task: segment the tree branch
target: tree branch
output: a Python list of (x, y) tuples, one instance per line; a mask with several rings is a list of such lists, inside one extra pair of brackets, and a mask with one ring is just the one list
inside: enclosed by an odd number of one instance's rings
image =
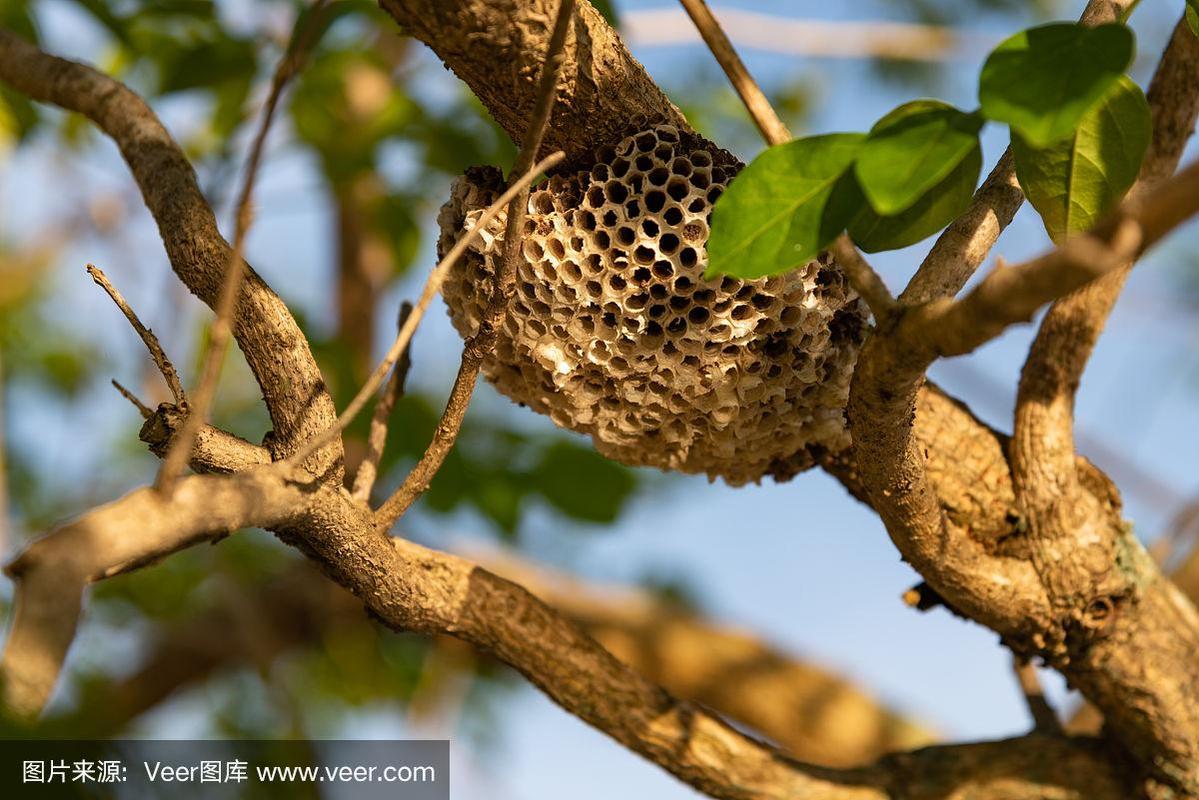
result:
[(1046, 698), (1034, 665), (1029, 661), (1015, 656), (1013, 663), (1013, 668), (1036, 730), (1047, 735), (1062, 735), (1062, 725), (1055, 711)]
[[(380, 5), (407, 32), (429, 45), (484, 103), (498, 123), (516, 143), (522, 141), (537, 94), (537, 76), (545, 54), (558, 0), (478, 0), (446, 2), (442, 0), (380, 0)], [(686, 127), (684, 117), (656, 85), (590, 3), (580, 3), (565, 49), (564, 81), (556, 98), (549, 128), (539, 156), (558, 149), (566, 153), (567, 165), (590, 162), (595, 151), (620, 140), (625, 135), (660, 123)]]
[(769, 145), (778, 145), (790, 141), (791, 135), (756, 82), (752, 77), (704, 0), (679, 0), (706, 44), (721, 66), (733, 87), (738, 94), (760, 132)]
[[(593, 585), (552, 571), (511, 554), (468, 549), (471, 559), (500, 576), (521, 584), (577, 624), (622, 661), (676, 695), (709, 707), (761, 732), (783, 745), (792, 756), (826, 766), (847, 766), (867, 763), (891, 751), (930, 743), (933, 735), (925, 728), (887, 708), (845, 679), (799, 660), (746, 633), (724, 627), (637, 588)], [(145, 655), (134, 669), (97, 690), (104, 701), (52, 719), (53, 724), (90, 736), (112, 736), (178, 691), (200, 684), (222, 670), (250, 663), (263, 668), (299, 649), (317, 648), (327, 632), (351, 630), (368, 624), (361, 603), (303, 562), (268, 584), (252, 587), (248, 596), (220, 598), (198, 614), (162, 628), (152, 636)], [(237, 620), (251, 607), (269, 624), (270, 636), (252, 643), (237, 635)]]
[(186, 401), (180, 378), (175, 368), (165, 353), (159, 341), (152, 331), (144, 326), (134, 311), (120, 293), (111, 283), (103, 271), (89, 263), (87, 270), (93, 281), (107, 293), (142, 340), (167, 384), (177, 405), (184, 405)]
[[(1041, 797), (1048, 793), (1115, 800), (1128, 787), (1088, 742), (1026, 740), (921, 751), (863, 770), (830, 770), (796, 763), (732, 728), (708, 712), (675, 698), (614, 658), (580, 628), (521, 588), (467, 561), (405, 541), (382, 538), (369, 513), (337, 487), (293, 484), (281, 463), (233, 476), (194, 476), (182, 479), (170, 500), (146, 488), (91, 513), (33, 544), (8, 569), (18, 583), (17, 611), (2, 661), (10, 704), (27, 713), (35, 713), (45, 701), (61, 666), (80, 612), (83, 589), (88, 583), (141, 566), (176, 550), (247, 525), (271, 526), (321, 565), (323, 571), (363, 601), (372, 614), (393, 629), (428, 634), (450, 634), (511, 665), (563, 707), (700, 790), (720, 799), (809, 797), (813, 800), (886, 800), (898, 786), (910, 797), (932, 800), (949, 784), (967, 782), (979, 798)], [(1042, 762), (1047, 746), (1055, 755), (1052, 765)]]
[[(425, 491), (455, 443), (471, 399), (483, 361), (493, 350), (515, 289), (515, 278), (519, 262), (524, 258), (522, 248), (529, 195), (528, 183), (508, 201), (501, 265), (494, 277), (491, 297), (479, 327), (465, 344), (458, 371), (446, 406), (430, 444), (397, 491), (381, 506), (376, 517), (382, 527), (388, 528), (398, 520)], [(508, 180), (511, 187), (531, 167), (547, 129), (565, 59), (564, 47), (575, 8), (575, 0), (560, 0), (544, 63), (541, 68), (536, 102)], [(480, 219), (474, 230), (483, 230), (485, 222)]]
[[(205, 425), (198, 430), (193, 441), (189, 464), (194, 471), (203, 474), (229, 474), (243, 471), (271, 463), (271, 454), (267, 449), (210, 425)], [(163, 404), (151, 413), (139, 432), (139, 437), (157, 457), (163, 458), (179, 434), (186, 418), (186, 412), (173, 405)]]
[[(123, 84), (80, 63), (50, 56), (11, 33), (0, 29), (0, 79), (30, 98), (84, 114), (117, 143), (159, 228), (172, 267), (184, 284), (210, 307), (216, 305), (223, 275), (233, 253), (219, 233), (214, 217), (197, 184), (191, 164), (145, 102)], [(336, 413), (305, 337), (283, 303), (252, 270), (248, 269), (233, 318), (233, 333), (262, 390), (274, 427), (273, 446), (280, 456), (294, 451), (301, 443), (329, 427)], [(332, 445), (322, 453), (318, 467), (340, 482), (340, 445)]]
[(16, 582), (15, 609), (1, 663), (6, 703), (20, 715), (34, 716), (41, 711), (58, 679), (81, 612), (84, 590), (89, 583), (143, 566), (184, 548), (245, 526), (276, 526), (293, 517), (304, 504), (304, 490), (264, 468), (239, 475), (236, 481), (200, 475), (183, 480), (169, 500), (151, 489), (139, 489), (119, 500), (93, 510), (30, 544), (4, 571)]
[[(1022, 370), (1015, 414), (1013, 468), (1024, 504), (1043, 508), (1054, 501), (1053, 494), (1074, 481), (1075, 445), (1073, 431), (1074, 398), (1085, 367), (1136, 259), (1130, 257), (1104, 277), (1057, 301), (1046, 314)], [(1183, 18), (1179, 22), (1157, 68), (1148, 92), (1153, 121), (1153, 138), (1137, 183), (1129, 194), (1129, 202), (1136, 205), (1157, 204), (1160, 187), (1176, 169), (1199, 112), (1199, 41)]]
[(268, 96), (261, 113), (259, 126), (247, 158), (244, 178), (236, 208), (233, 247), (223, 273), (222, 282), (204, 353), (199, 381), (192, 394), (186, 418), (175, 442), (162, 462), (154, 484), (157, 491), (169, 495), (176, 479), (190, 459), (192, 444), (200, 428), (206, 424), (219, 382), (221, 366), (228, 350), (236, 304), (247, 269), (242, 257), (246, 238), (252, 223), (251, 206), (254, 186), (268, 133), (284, 88), (300, 67), (312, 37), (311, 32), (320, 26), (315, 22), (327, 0), (314, 0), (303, 28), (299, 29), (274, 71)]
[[(356, 471), (351, 495), (361, 503), (369, 505), (380, 462), (386, 443), (389, 419), (395, 405), (403, 395), (407, 376), (411, 366), (411, 348), (406, 346), (392, 371), (388, 382), (376, 404), (372, 414), (366, 452)], [(396, 325), (401, 331), (413, 311), (412, 303), (403, 301)]]
[(303, 445), (288, 460), (293, 463), (302, 463), (345, 429), (382, 385), (395, 364), (407, 347), (427, 308), (439, 291), (449, 271), (486, 226), (515, 197), (542, 173), (562, 160), (563, 153), (555, 153), (543, 159), (517, 181), (481, 215), (475, 227), (463, 233), (453, 247), (432, 270), (413, 309), (384, 358), (347, 406), (331, 425)]

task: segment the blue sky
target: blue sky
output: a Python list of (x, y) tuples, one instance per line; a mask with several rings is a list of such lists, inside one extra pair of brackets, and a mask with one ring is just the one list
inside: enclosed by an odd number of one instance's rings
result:
[[(1004, 652), (991, 632), (941, 613), (915, 614), (898, 597), (919, 578), (899, 558), (877, 519), (819, 471), (785, 483), (732, 489), (696, 476), (653, 481), (614, 527), (602, 530), (567, 524), (547, 511), (535, 511), (527, 526), (528, 541), (542, 558), (597, 578), (635, 580), (649, 571), (685, 578), (714, 618), (752, 630), (801, 656), (833, 668), (957, 740), (1021, 734), (1029, 725)], [(1195, 320), (1176, 300), (1176, 274), (1194, 261), (1196, 226), (1190, 225), (1159, 248), (1136, 269), (1084, 380), (1077, 411), (1080, 432), (1136, 464), (1181, 499), (1199, 490), (1193, 455), (1199, 451), (1199, 416)], [(564, 797), (593, 800), (619, 795), (667, 799), (697, 796), (668, 776), (562, 712), (533, 689), (522, 689), (501, 705), (495, 750), (473, 754), (464, 742), (455, 751), (455, 797), (506, 800)], [(261, 214), (248, 242), (249, 259), (294, 307), (320, 319), (328, 294), (329, 231), (313, 165), (286, 148), (269, 152), (259, 189)], [(858, 61), (807, 59), (747, 51), (746, 63), (767, 88), (799, 76), (817, 87), (811, 131), (862, 130), (911, 94), (901, 83), (884, 82)], [(130, 184), (112, 148), (85, 163), (43, 148), (0, 166), (0, 225), (4, 232), (30, 230), (73, 206), (69, 182), (83, 180), (90, 190)], [(1023, 325), (968, 358), (935, 366), (932, 376), (997, 427), (1009, 429), (1015, 382), (1033, 328)], [(87, 466), (72, 457), (80, 428), (92, 431), (91, 448), (135, 433), (124, 401), (106, 395), (66, 426), (32, 397), (10, 397), (8, 421), (13, 437), (49, 437), (49, 463), (69, 473)], [(153, 226), (144, 216), (122, 242), (82, 242), (62, 263), (100, 262), (136, 304), (152, 309), (155, 292), (176, 291)], [(129, 347), (127, 332), (88, 281), (67, 270), (61, 277), (61, 324), (84, 327), (125, 374), (134, 374), (140, 353)], [(890, 4), (724, 0), (713, 8), (742, 8), (801, 18), (899, 19)], [(708, 53), (697, 45), (635, 48), (634, 53), (666, 88), (685, 86), (689, 71), (711, 68)], [(409, 529), (434, 546), (459, 537), (491, 536), (486, 523), (465, 512), (448, 517), (417, 514)], [(1158, 54), (1182, 3), (1145, 3), (1132, 19), (1143, 55)], [(44, 25), (53, 47), (66, 55), (94, 57), (95, 37), (56, 5)], [(1025, 207), (994, 251), (1012, 261), (1046, 249), (1048, 241), (1036, 217)], [(947, 65), (939, 97), (971, 109), (983, 51)], [(1158, 534), (1175, 509), (1154, 496), (1126, 491), (1127, 513), (1145, 538)], [(458, 341), (443, 314), (433, 313), (414, 344), (417, 353), (454, 353)], [(893, 289), (901, 288), (928, 243), (874, 259)], [(452, 359), (421, 358), (413, 381), (444, 393), (452, 379)], [(480, 392), (482, 407), (533, 427), (548, 424), (485, 389)], [(984, 16), (970, 28), (995, 40), (1033, 21), (1013, 17)], [(405, 734), (391, 715), (363, 716), (346, 734)], [(1007, 143), (993, 125), (984, 138), (987, 169)], [(185, 104), (167, 104), (162, 110), (169, 124), (185, 124), (190, 113)], [(619, 2), (622, 11), (676, 7), (670, 2)], [(154, 723), (186, 734), (188, 715)], [(1153, 61), (1142, 57), (1133, 75), (1144, 86)], [(429, 80), (452, 81), (429, 56)], [(1066, 702), (1060, 681), (1050, 677), (1049, 686), (1057, 701)], [(394, 301), (415, 294), (411, 282), (396, 289)], [(1074, 17), (1082, 3), (1062, 4), (1061, 17)]]

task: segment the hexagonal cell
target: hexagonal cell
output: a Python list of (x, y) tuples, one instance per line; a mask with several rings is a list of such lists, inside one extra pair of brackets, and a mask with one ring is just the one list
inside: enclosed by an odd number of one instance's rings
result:
[[(556, 424), (590, 434), (600, 452), (622, 462), (720, 476), (732, 484), (756, 481), (784, 460), (791, 470), (811, 464), (813, 450), (838, 451), (848, 444), (843, 409), (867, 314), (837, 267), (826, 256), (788, 274), (757, 281), (704, 277), (710, 208), (741, 164), (696, 135), (661, 125), (624, 139), (584, 171), (554, 176), (531, 194), (520, 279), (494, 353), (484, 363), (485, 374), (505, 395), (551, 417)], [(502, 253), (505, 217), (500, 213), (450, 273), (443, 290), (454, 325), (465, 338), (475, 331), (492, 294), (492, 282)], [(457, 180), (439, 218), (443, 254), (504, 189), (503, 174), (492, 168), (474, 168)]]

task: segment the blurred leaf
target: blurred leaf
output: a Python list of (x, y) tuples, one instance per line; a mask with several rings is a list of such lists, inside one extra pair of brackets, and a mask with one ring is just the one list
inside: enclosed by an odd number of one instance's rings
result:
[(531, 477), (539, 493), (554, 507), (571, 518), (592, 522), (605, 523), (615, 520), (635, 488), (635, 479), (628, 470), (602, 456), (589, 447), (582, 447), (567, 441), (559, 441), (545, 450)]
[(750, 279), (781, 273), (807, 263), (844, 230), (846, 224), (860, 210), (860, 194), (849, 171), (865, 140), (864, 134), (830, 134), (799, 139), (767, 149), (738, 174), (713, 208), (707, 276), (728, 275)]
[(391, 251), (394, 276), (402, 275), (413, 262), (421, 242), (421, 228), (415, 212), (418, 202), (416, 197), (399, 193), (385, 195), (375, 206), (372, 222), (376, 230), (385, 236)]
[(80, 348), (60, 349), (52, 346), (35, 355), (41, 363), (45, 374), (55, 388), (67, 395), (74, 395), (78, 393), (92, 374), (92, 364), (95, 354)]
[(159, 76), (158, 91), (164, 94), (202, 88), (211, 88), (227, 82), (244, 82), (253, 78), (257, 70), (256, 44), (250, 39), (223, 35), (215, 35), (210, 38), (186, 43), (159, 36), (146, 43), (154, 47)]
[(983, 112), (988, 118), (1009, 124), (1034, 146), (1043, 147), (1070, 135), (1086, 112), (1103, 96), (1129, 65), (1133, 57), (1134, 39), (1132, 31), (1124, 25), (1112, 24), (1089, 27), (1074, 23), (1054, 23), (1020, 32), (1001, 43), (986, 60), (980, 76), (979, 97)]
[(982, 164), (981, 149), (976, 145), (950, 174), (912, 206), (900, 214), (883, 217), (867, 206), (849, 223), (848, 232), (855, 243), (867, 253), (898, 249), (912, 245), (941, 230), (964, 211), (972, 199)]
[(1194, 34), (1199, 38), (1199, 0), (1186, 0), (1186, 5), (1185, 14), (1188, 25)]
[(1082, 118), (1073, 136), (1044, 148), (1035, 148), (1013, 130), (1011, 143), (1019, 182), (1029, 200), (1039, 213), (1050, 237), (1058, 243), (1071, 234), (1090, 229), (1100, 217), (1118, 203), (1136, 179), (1151, 136), (1151, 114), (1143, 92), (1132, 80), (1122, 75), (1104, 98)]
[(616, 29), (619, 25), (619, 18), (612, 0), (591, 0), (591, 3), (596, 9), (603, 16), (610, 26)]
[(291, 112), (297, 135), (320, 154), (326, 175), (336, 182), (347, 181), (357, 174), (375, 169), (377, 150), (382, 140), (402, 132), (418, 112), (414, 104), (391, 80), (381, 64), (367, 53), (333, 50), (319, 55), (301, 75), (292, 97)]
[(0, 5), (0, 27), (3, 27), (28, 40), (35, 43), (40, 42), (36, 23), (31, 10), (31, 3), (27, 0), (5, 0)]
[(37, 108), (27, 97), (9, 89), (5, 86), (0, 86), (0, 156), (6, 149), (11, 148), (24, 141), (36, 127), (40, 120)]
[(73, 3), (81, 8), (111, 33), (118, 41), (127, 46), (132, 45), (126, 20), (116, 15), (105, 0), (72, 0)]
[(909, 208), (953, 171), (979, 146), (978, 132), (984, 122), (979, 115), (964, 113), (950, 105), (936, 100), (916, 100), (900, 106), (879, 120), (871, 130), (855, 162), (855, 173), (866, 198), (876, 213), (885, 216), (892, 216)]

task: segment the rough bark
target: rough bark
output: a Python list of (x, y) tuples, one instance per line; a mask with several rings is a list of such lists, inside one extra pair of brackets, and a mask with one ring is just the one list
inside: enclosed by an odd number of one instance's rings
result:
[[(19, 582), (17, 619), (4, 654), (9, 697), (24, 709), (40, 709), (71, 638), (86, 584), (245, 524), (268, 526), (314, 560), (328, 576), (357, 596), (372, 614), (394, 629), (455, 636), (513, 666), (565, 709), (714, 797), (865, 798), (1119, 798), (1131, 796), (1131, 770), (1096, 741), (1035, 736), (1006, 742), (921, 750), (859, 770), (828, 770), (795, 763), (700, 708), (679, 700), (617, 660), (577, 626), (518, 586), (466, 561), (383, 536), (369, 509), (352, 501), (336, 482), (302, 482), (282, 464), (235, 476), (187, 477), (169, 501), (143, 490), (96, 510), (32, 546), (10, 569)], [(890, 356), (884, 339), (875, 335), (864, 354), (850, 419), (865, 423), (854, 460), (830, 455), (830, 464), (877, 507), (901, 550), (957, 610), (989, 625), (1029, 652), (1042, 652), (1059, 626), (1043, 581), (1019, 536), (1019, 519), (990, 517), (1008, 506), (993, 451), (1003, 443), (958, 407), (921, 389), (923, 368)], [(432, 40), (436, 50), (469, 82), (487, 82), (478, 92), (512, 133), (522, 117), (511, 108), (531, 108), (535, 69), (521, 72), (521, 52), (539, 52), (551, 18), (541, 0), (439, 2), (383, 0), (396, 17)], [(162, 227), (175, 198), (164, 196), (151, 167), (175, 164), (178, 151), (147, 108), (118, 85), (7, 37), (0, 42), (0, 75), (33, 96), (85, 109), (121, 144)], [(582, 157), (598, 139), (627, 124), (639, 105), (647, 118), (678, 116), (592, 10), (583, 6), (572, 42), (592, 45), (572, 52), (574, 86), (559, 105), (549, 140)], [(1179, 711), (1162, 732), (1154, 723), (1170, 693), (1127, 697), (1149, 663), (1137, 642), (1120, 650), (1121, 663), (1089, 662), (1094, 674), (1070, 673), (1109, 714), (1111, 733), (1183, 796), (1195, 774), (1189, 737), (1176, 748), (1170, 740)], [(1161, 591), (1126, 534), (1126, 563), (1143, 578), (1144, 592), (1088, 617), (1102, 630), (1140, 634), (1119, 625), (1131, 615), (1190, 630), (1195, 616), (1179, 595)], [(303, 341), (286, 338), (290, 318), (280, 304), (269, 307), (285, 320), (273, 319), (243, 296), (246, 318), (265, 326), (248, 345), (294, 356), (288, 366), (319, 384)], [(281, 436), (284, 417), (299, 431), (323, 393), (296, 397), (294, 375), (281, 374), (278, 365), (258, 363), (257, 370)], [(194, 266), (189, 248), (164, 230), (173, 265), (210, 303), (221, 273)], [(997, 485), (997, 497), (985, 497), (957, 470), (937, 485), (938, 466), (957, 459)], [(1080, 485), (1110, 512), (1119, 506), (1101, 473), (1081, 468)], [(945, 411), (955, 429), (921, 432), (921, 407)], [(921, 453), (921, 441), (943, 449), (949, 436), (972, 451)], [(180, 187), (191, 214), (204, 204), (192, 182)], [(143, 150), (136, 146), (143, 128), (154, 135)], [(995, 541), (975, 538), (975, 531), (998, 531)], [(103, 96), (90, 102), (75, 96), (81, 91)], [(135, 122), (112, 118), (118, 106)], [(498, 77), (495, 64), (514, 65)]]
[[(440, 0), (380, 0), (380, 4), (406, 32), (430, 45), (446, 64), (475, 93), (514, 142), (522, 141), (535, 102), (538, 73), (546, 52), (558, 0), (476, 0), (472, 2), (444, 2)], [(563, 76), (539, 156), (561, 149), (568, 155), (564, 170), (578, 163), (588, 164), (596, 150), (619, 141), (626, 134), (660, 123), (686, 126), (683, 116), (656, 85), (590, 3), (579, 2), (566, 44)]]
[[(13, 34), (0, 29), (0, 79), (34, 100), (51, 103), (86, 116), (117, 143), (157, 224), (172, 267), (181, 281), (206, 304), (214, 306), (232, 253), (196, 181), (194, 170), (170, 135), (142, 99), (118, 81), (77, 63), (47, 55)], [(328, 428), (337, 415), (304, 335), (280, 298), (249, 268), (234, 314), (234, 335), (262, 390), (273, 424), (272, 448), (279, 456), (291, 453), (306, 439)], [(313, 465), (315, 470), (340, 469), (341, 447), (338, 441), (325, 448)]]
[[(1029, 652), (1046, 651), (1045, 632), (1057, 629), (1042, 576), (1031, 561), (1028, 542), (1021, 537), (1021, 517), (1014, 512), (1010, 480), (999, 481), (996, 476), (1009, 471), (1000, 440), (963, 413), (952, 417), (959, 429), (946, 432), (946, 421), (915, 411), (939, 404), (922, 389), (923, 364), (913, 371), (870, 354), (868, 345), (861, 388), (875, 387), (876, 391), (858, 391), (858, 422), (869, 443), (854, 454), (831, 454), (827, 461), (837, 474), (854, 476), (882, 514), (905, 555), (962, 612), (994, 628)], [(1004, 162), (980, 195), (982, 207), (958, 237), (958, 246), (942, 249), (942, 266), (925, 271), (923, 288), (912, 290), (920, 301), (955, 292), (980, 262), (1022, 201)], [(1172, 748), (1167, 736), (1155, 737), (1147, 725), (1126, 718), (1123, 739), (1147, 764), (1188, 792), (1195, 764), (1186, 748)], [(429, 29), (415, 31), (460, 74), (469, 73), (476, 54), (455, 49), (449, 36)], [(1001, 496), (980, 497), (978, 486), (963, 486), (957, 462), (985, 465), (991, 482), (1004, 484)], [(1139, 702), (1116, 669), (1099, 668), (1103, 684), (1123, 687), (1116, 693), (1127, 708)], [(1084, 20), (1097, 23), (1112, 18), (1129, 3), (1090, 3)], [(477, 3), (466, 1), (448, 4), (458, 19), (485, 15)], [(419, 4), (388, 0), (384, 4), (400, 21)], [(1054, 295), (1047, 293), (1035, 297), (1036, 302), (999, 321), (1004, 326)], [(1105, 479), (1088, 469), (1085, 490), (1099, 490)], [(1178, 698), (1167, 691), (1153, 702), (1159, 711)], [(1165, 608), (1150, 591), (1145, 608), (1161, 614)], [(1153, 570), (1143, 571), (1139, 563), (1132, 570), (1157, 586)], [(1126, 535), (1119, 538), (1127, 552), (1136, 554), (1136, 542)], [(1173, 627), (1185, 633), (1192, 623), (1173, 615)], [(508, 87), (508, 102), (529, 90), (518, 85)], [(946, 469), (925, 469), (926, 460), (956, 465)], [(948, 270), (960, 253), (964, 253), (965, 268)], [(1174, 686), (1186, 685), (1188, 670), (1178, 672)], [(494, 110), (500, 99), (482, 93), (482, 99)], [(995, 542), (977, 538), (976, 531), (994, 532)], [(972, 451), (951, 450), (955, 442), (970, 443)], [(1152, 754), (1137, 743), (1148, 732)], [(942, 451), (944, 459), (925, 455), (929, 447)], [(1018, 289), (1028, 288), (1027, 280), (1012, 283)], [(1163, 769), (1157, 758), (1175, 762)], [(647, 96), (640, 86), (630, 96)], [(1091, 684), (1091, 691), (1104, 695), (1105, 690)], [(1093, 611), (1102, 615), (1106, 607), (1101, 603)], [(1174, 719), (1184, 724), (1185, 711)], [(1040, 277), (1031, 270), (1024, 278)], [(636, 74), (638, 83), (650, 80)]]

